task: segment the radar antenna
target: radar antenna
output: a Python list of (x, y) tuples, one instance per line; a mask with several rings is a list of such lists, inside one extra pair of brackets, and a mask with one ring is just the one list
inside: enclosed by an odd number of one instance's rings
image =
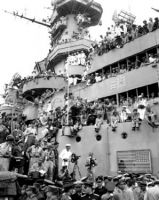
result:
[(152, 7), (150, 8), (157, 12), (159, 12), (159, 9), (157, 9)]
[(44, 7), (44, 9), (51, 10), (53, 11), (54, 9), (50, 7)]
[(34, 18), (25, 17), (22, 13), (21, 16), (19, 13), (14, 11), (12, 12), (10, 12), (6, 10), (4, 10), (5, 13), (10, 14), (17, 17), (25, 19), (34, 23), (36, 23), (40, 25), (45, 26), (50, 28), (51, 26), (52, 25), (42, 22), (38, 21)]

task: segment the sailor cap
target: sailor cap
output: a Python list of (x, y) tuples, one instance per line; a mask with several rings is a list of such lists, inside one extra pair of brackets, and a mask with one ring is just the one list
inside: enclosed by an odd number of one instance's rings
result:
[(68, 147), (66, 146), (71, 147), (71, 144), (67, 144), (64, 146)]

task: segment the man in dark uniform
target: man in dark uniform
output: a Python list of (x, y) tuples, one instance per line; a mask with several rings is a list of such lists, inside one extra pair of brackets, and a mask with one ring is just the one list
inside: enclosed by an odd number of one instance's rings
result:
[(106, 185), (107, 192), (101, 196), (101, 200), (112, 200), (110, 199), (115, 200), (120, 200), (118, 196), (114, 194), (113, 194), (115, 187), (115, 183), (113, 182), (108, 182)]
[(33, 185), (36, 189), (36, 195), (38, 199), (39, 200), (45, 200), (44, 194), (42, 192), (40, 188), (40, 183), (35, 182)]
[(72, 195), (71, 196), (72, 200), (81, 200), (82, 192), (82, 188), (83, 182), (79, 181), (77, 181), (74, 183), (74, 187), (75, 193)]
[(137, 196), (138, 200), (144, 200), (145, 198), (144, 199), (146, 192), (146, 186), (147, 186), (146, 182), (142, 181), (139, 181), (138, 183), (139, 191), (137, 194)]
[(21, 129), (20, 130), (20, 126), (21, 125), (17, 124), (15, 129), (14, 129), (12, 133), (14, 137), (15, 138), (19, 138), (17, 139), (21, 140), (23, 136), (23, 133)]
[(103, 185), (103, 177), (102, 176), (98, 176), (96, 179), (96, 182), (97, 186), (94, 191), (94, 193), (100, 196), (100, 197), (107, 192), (107, 190)]
[(58, 200), (59, 199), (58, 196), (59, 196), (58, 193), (58, 188), (54, 187), (56, 186), (49, 185), (46, 190), (46, 198), (47, 196), (46, 200)]
[(27, 196), (27, 200), (38, 200), (36, 193), (36, 188), (33, 186), (28, 186), (28, 188), (26, 190)]
[(23, 156), (24, 155), (23, 152), (23, 141), (17, 141), (17, 140), (16, 138), (13, 146), (12, 149), (12, 157), (10, 159), (10, 166), (9, 171), (12, 171), (16, 169), (19, 171), (17, 172), (23, 174), (23, 167), (25, 162)]
[(54, 144), (54, 150), (53, 148), (54, 152), (55, 160), (55, 164), (53, 176), (53, 180), (56, 180), (58, 177), (58, 156), (59, 158), (58, 146), (59, 144), (56, 140)]
[(84, 184), (84, 188), (85, 196), (84, 194), (81, 198), (81, 200), (100, 200), (100, 197), (96, 194), (93, 193), (93, 182), (85, 182)]
[(71, 183), (67, 182), (69, 183), (64, 183), (64, 186), (63, 184), (64, 191), (62, 195), (61, 200), (72, 200), (71, 197), (71, 196), (73, 193), (73, 183), (69, 182)]

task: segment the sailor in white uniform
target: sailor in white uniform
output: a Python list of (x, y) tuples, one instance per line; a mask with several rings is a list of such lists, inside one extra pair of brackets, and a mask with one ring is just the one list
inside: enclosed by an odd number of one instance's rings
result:
[(66, 148), (62, 150), (59, 156), (62, 160), (62, 167), (66, 167), (66, 165), (68, 169), (71, 158), (72, 153), (71, 150), (71, 145), (70, 144), (66, 144), (65, 146)]

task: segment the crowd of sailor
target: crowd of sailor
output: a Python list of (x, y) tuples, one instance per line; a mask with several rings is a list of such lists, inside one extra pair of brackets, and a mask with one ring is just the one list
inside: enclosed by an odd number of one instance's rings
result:
[(132, 41), (137, 38), (156, 30), (157, 29), (159, 28), (159, 20), (157, 16), (154, 20), (151, 18), (150, 17), (148, 23), (145, 19), (143, 22), (143, 25), (128, 24), (124, 22), (122, 23), (116, 23), (115, 25), (111, 25), (111, 27), (108, 27), (107, 31), (105, 36), (101, 35), (100, 36), (100, 40), (99, 42), (95, 42), (93, 45), (94, 52), (99, 55), (101, 55), (104, 53), (106, 53), (115, 48), (122, 48), (124, 44), (125, 44)]
[(42, 72), (35, 70), (33, 71), (31, 76), (25, 77), (23, 80), (25, 83), (33, 80), (36, 81), (38, 81), (38, 78), (44, 78), (44, 80), (48, 80), (52, 77), (56, 77), (60, 76), (58, 77), (62, 76), (63, 78), (63, 75), (57, 75), (56, 73), (49, 69), (50, 70), (47, 70), (43, 72)]
[(17, 199), (20, 200), (86, 200), (90, 199), (94, 200), (110, 200), (108, 199), (117, 200), (130, 200), (128, 199), (137, 200), (147, 200), (152, 199), (157, 200), (159, 193), (159, 181), (156, 176), (152, 176), (151, 174), (139, 175), (134, 174), (130, 173), (127, 173), (113, 177), (109, 176), (103, 176), (101, 175), (96, 177), (95, 181), (93, 182), (88, 181), (86, 177), (78, 181), (70, 181), (63, 184), (58, 183), (50, 185), (47, 183), (41, 184), (38, 182), (33, 182), (32, 185), (23, 184)]
[(84, 51), (79, 52), (73, 53), (68, 55), (66, 62), (66, 64), (71, 65), (80, 65), (85, 66), (86, 64), (86, 55)]
[[(105, 36), (101, 35), (100, 36), (100, 41), (95, 41), (92, 45), (91, 51), (89, 53), (91, 58), (96, 54), (101, 55), (104, 53), (106, 53), (115, 48), (119, 48), (123, 47), (123, 45), (134, 40), (135, 39), (151, 32), (154, 31), (159, 28), (159, 21), (157, 17), (153, 19), (149, 17), (149, 21), (145, 20), (143, 21), (143, 25), (140, 25), (130, 24), (122, 21), (118, 23), (115, 23), (115, 25), (111, 25), (108, 29)], [(58, 44), (70, 42), (78, 39), (85, 38), (86, 35), (88, 36), (89, 34), (88, 30), (86, 30), (85, 36), (78, 36), (83, 32), (75, 33), (69, 38), (67, 38), (67, 33), (66, 35), (66, 39), (63, 39), (56, 41), (57, 43), (55, 46)], [(85, 17), (83, 15), (79, 14), (76, 18), (79, 24), (85, 22)], [(90, 39), (90, 35), (88, 38)], [(89, 20), (86, 20), (87, 21), (89, 22)]]
[[(61, 199), (65, 199), (65, 193), (69, 192), (69, 194), (73, 200), (72, 192), (74, 192), (77, 182), (69, 183), (69, 187), (63, 180), (63, 172), (61, 171), (58, 178), (57, 175), (58, 159), (59, 155), (58, 150), (58, 142), (55, 140), (59, 129), (69, 126), (73, 135), (75, 135), (81, 130), (83, 125), (94, 125), (95, 132), (100, 132), (101, 124), (108, 123), (114, 132), (118, 127), (118, 123), (123, 122), (132, 121), (132, 130), (139, 130), (141, 122), (145, 119), (152, 127), (158, 127), (157, 115), (151, 106), (159, 103), (152, 93), (149, 99), (145, 98), (143, 93), (135, 99), (130, 98), (126, 99), (123, 97), (120, 102), (121, 107), (119, 108), (116, 103), (115, 99), (98, 100), (94, 102), (88, 102), (86, 99), (76, 98), (71, 94), (65, 96), (65, 105), (63, 109), (59, 107), (55, 110), (51, 110), (48, 112), (43, 112), (38, 119), (30, 122), (26, 121), (26, 116), (2, 114), (0, 118), (0, 129), (1, 133), (0, 156), (1, 162), (6, 164), (2, 166), (8, 167), (10, 171), (18, 170), (21, 173), (26, 174), (37, 181), (43, 177), (49, 180), (57, 180), (56, 185), (62, 178), (62, 184), (60, 187), (62, 191), (62, 195)], [(154, 189), (157, 189), (159, 184), (154, 176), (148, 175), (133, 177), (129, 174), (125, 174), (114, 177), (97, 177), (96, 181), (85, 180), (79, 183), (81, 187), (88, 187), (87, 189), (92, 192), (88, 193), (83, 189), (82, 197), (78, 197), (82, 199), (93, 197), (99, 199), (107, 199), (107, 197), (114, 197), (119, 196), (119, 199), (129, 199), (127, 192), (127, 186), (133, 185), (133, 191), (130, 195), (135, 195), (130, 197), (138, 200), (140, 198), (136, 195), (143, 195), (140, 199), (144, 197), (149, 200), (150, 196), (154, 195)], [(29, 198), (32, 196), (36, 197), (41, 189), (38, 184), (34, 184), (31, 186), (23, 186), (22, 196)], [(42, 190), (45, 197), (50, 191), (51, 195), (55, 195), (55, 186), (45, 186), (44, 190), (44, 184)], [(39, 137), (38, 130), (40, 122), (44, 128)], [(101, 190), (96, 189), (99, 183), (108, 190), (103, 189)], [(11, 158), (8, 165), (7, 158)], [(123, 174), (125, 168), (121, 168)], [(112, 183), (107, 185), (107, 182), (111, 182)], [(139, 191), (135, 191), (136, 187)], [(133, 192), (139, 192), (137, 194)], [(110, 185), (112, 189), (110, 190)]]
[(64, 134), (65, 127), (69, 125), (72, 135), (76, 135), (82, 128), (84, 126), (94, 125), (95, 129), (95, 132), (99, 132), (102, 124), (107, 124), (111, 127), (112, 131), (116, 131), (119, 123), (128, 122), (132, 122), (132, 130), (139, 130), (141, 124), (144, 119), (147, 123), (154, 128), (157, 128), (159, 124), (158, 115), (157, 111), (152, 107), (158, 103), (158, 99), (154, 97), (154, 93), (153, 92), (149, 98), (144, 97), (143, 93), (137, 97), (129, 97), (127, 98), (120, 96), (120, 101), (118, 106), (115, 98), (111, 98), (99, 99), (92, 102), (88, 102), (87, 99), (83, 99), (79, 97), (74, 98), (72, 94), (66, 95), (65, 99), (65, 103), (64, 107), (58, 107), (55, 109), (51, 109), (51, 107), (46, 111), (42, 105), (39, 111), (39, 122), (40, 126), (48, 125), (49, 121), (52, 120), (52, 129), (56, 130), (62, 127), (62, 134)]
[[(69, 80), (69, 85), (75, 85), (81, 82), (86, 82), (87, 87), (88, 86), (98, 82), (100, 82), (108, 78), (115, 77), (126, 72), (146, 66), (150, 64), (155, 64), (159, 62), (158, 54), (152, 53), (149, 54), (147, 58), (146, 56), (138, 57), (137, 59), (125, 61), (125, 63), (121, 63), (120, 68), (118, 65), (113, 67), (113, 65), (111, 69), (109, 67), (102, 69), (97, 72), (89, 74), (89, 69), (90, 71), (91, 65), (92, 56), (88, 55), (83, 51), (74, 53), (68, 55), (65, 65), (65, 68), (63, 72), (62, 71), (60, 75), (58, 75), (50, 69), (44, 72), (39, 72), (41, 71), (35, 70), (33, 71), (31, 76), (15, 79), (13, 84), (14, 86), (18, 86), (18, 88), (24, 84), (32, 80), (38, 84), (39, 77), (40, 78), (45, 78), (43, 79), (48, 80), (52, 77), (63, 77)], [(84, 70), (83, 75), (73, 75), (69, 76), (68, 71), (67, 72), (69, 65), (79, 65), (84, 66)]]
[[(71, 128), (72, 132), (77, 132), (85, 125), (91, 125), (100, 124), (100, 126), (105, 122), (111, 126), (113, 130), (116, 130), (118, 122), (128, 121), (132, 121), (132, 126), (134, 130), (134, 124), (137, 129), (144, 118), (143, 116), (143, 112), (147, 114), (146, 120), (154, 127), (158, 127), (158, 119), (156, 113), (151, 111), (151, 106), (144, 102), (143, 109), (139, 109), (138, 104), (140, 100), (138, 95), (135, 100), (130, 97), (123, 100), (121, 97), (119, 102), (117, 102), (117, 99), (112, 98), (107, 98), (100, 100), (92, 102), (87, 101), (87, 99), (82, 99), (78, 97), (76, 98), (72, 96), (66, 97), (64, 107), (59, 107), (53, 110), (51, 108), (46, 111), (43, 107), (47, 98), (51, 103), (51, 98), (55, 91), (48, 89), (40, 95), (33, 99), (34, 103), (39, 106), (39, 113), (38, 122), (39, 126), (47, 125), (51, 115), (52, 122), (55, 126), (55, 129), (63, 128), (68, 124)], [(96, 82), (100, 82), (102, 80), (101, 75), (97, 74), (93, 77), (95, 81), (91, 81), (90, 82), (88, 78), (87, 84), (89, 85)], [(150, 56), (148, 64), (151, 62), (158, 62), (157, 58)], [(137, 118), (137, 123), (134, 123), (133, 119), (134, 114)], [(151, 97), (147, 97), (147, 100), (142, 93), (142, 98), (145, 98), (146, 102)], [(119, 111), (118, 108), (119, 105), (125, 107)], [(34, 91), (32, 91), (32, 96), (34, 96)], [(95, 122), (98, 121), (98, 123)], [(114, 75), (115, 77), (115, 72)]]
[[(11, 114), (10, 112), (10, 114), (2, 113), (0, 116), (0, 124), (1, 128), (0, 141), (1, 144), (4, 140), (5, 141), (6, 136), (13, 130), (21, 129), (21, 131), (24, 131), (26, 127), (25, 120), (26, 120), (26, 116), (22, 114), (15, 113)], [(22, 135), (22, 134), (20, 131), (19, 134), (20, 138)]]
[[(21, 116), (21, 114), (18, 114), (15, 116), (7, 114), (2, 114), (0, 120), (0, 171), (5, 171), (9, 169), (9, 171), (14, 171), (18, 169), (18, 172), (22, 173), (27, 175), (36, 170), (37, 170), (37, 166), (36, 160), (37, 162), (41, 156), (41, 163), (45, 163), (44, 168), (47, 173), (48, 179), (51, 180), (53, 179), (53, 166), (56, 170), (57, 159), (56, 161), (57, 151), (56, 147), (58, 144), (55, 139), (55, 135), (48, 132), (48, 138), (47, 136), (43, 138), (39, 138), (38, 131), (37, 126), (38, 128), (38, 121), (28, 121), (25, 116)], [(7, 162), (6, 158), (10, 158), (10, 163)]]
[(155, 66), (159, 61), (159, 56), (156, 54), (152, 54), (152, 53), (148, 55), (148, 58), (145, 57), (147, 56), (144, 56), (140, 58), (139, 57), (133, 61), (128, 60), (121, 64), (120, 67), (117, 65), (113, 67), (113, 65), (111, 68), (109, 67), (102, 69), (97, 72), (89, 74), (88, 75), (86, 71), (86, 76), (84, 73), (83, 77), (86, 82), (87, 85), (91, 85), (95, 83), (100, 82), (106, 79), (120, 75), (133, 70), (138, 69), (142, 67), (145, 67), (151, 64), (153, 64)]
[[(46, 89), (47, 90), (40, 95), (35, 98), (33, 98), (34, 103), (40, 107), (39, 119), (40, 119), (38, 123), (42, 125), (47, 124), (50, 115), (56, 115), (52, 118), (54, 118), (53, 123), (59, 128), (69, 124), (73, 131), (74, 127), (77, 127), (77, 130), (81, 128), (84, 124), (85, 125), (95, 124), (95, 121), (98, 115), (98, 114), (102, 115), (100, 120), (102, 121), (101, 125), (105, 120), (108, 124), (111, 124), (111, 115), (113, 120), (113, 117), (117, 123), (123, 121), (120, 116), (120, 113), (116, 110), (117, 104), (121, 106), (126, 106), (128, 107), (137, 104), (134, 102), (138, 102), (138, 97), (134, 100), (135, 97), (130, 97), (124, 100), (124, 104), (122, 99), (121, 97), (119, 102), (117, 102), (117, 100), (113, 98), (91, 102), (88, 102), (86, 99), (84, 100), (77, 97), (77, 99), (74, 99), (74, 97), (69, 98), (69, 109), (67, 105), (68, 103), (68, 99), (66, 99), (65, 105), (64, 107), (60, 107), (55, 110), (52, 110), (50, 113), (48, 110), (43, 112), (43, 107), (45, 104), (45, 100), (48, 99), (51, 103), (51, 98), (55, 91), (56, 90)], [(87, 85), (90, 85), (96, 82), (100, 82), (100, 81), (104, 80), (100, 74), (96, 73), (95, 76), (92, 74), (89, 76), (92, 78), (87, 80)], [(148, 63), (147, 64), (154, 63), (158, 62), (158, 58), (154, 58), (154, 56), (150, 54)], [(126, 116), (130, 115), (129, 116), (129, 120), (131, 119), (132, 121), (132, 107), (130, 112), (128, 108), (126, 109), (127, 111)], [(118, 75), (117, 71), (116, 74), (113, 69), (111, 75), (107, 74), (107, 78)], [(78, 77), (73, 77), (74, 84), (78, 83)], [(154, 121), (156, 121), (156, 117), (152, 117), (154, 118), (149, 121), (153, 120), (153, 125), (156, 126), (154, 123), (158, 123)], [(122, 73), (126, 72), (126, 71), (125, 67), (123, 67), (120, 72), (122, 71)], [(98, 111), (98, 106), (101, 110), (101, 113), (96, 112)], [(35, 91), (32, 91), (32, 96), (34, 96)], [(111, 108), (107, 109), (107, 107), (111, 107)], [(109, 109), (112, 111), (109, 113)], [(136, 106), (133, 108), (137, 108)], [(146, 107), (145, 104), (144, 107)], [(76, 79), (76, 83), (75, 82)]]
[[(51, 90), (47, 89), (43, 94), (32, 99), (34, 104), (38, 107), (38, 115), (36, 121), (37, 127), (47, 126), (44, 133), (49, 131), (47, 130), (51, 130), (56, 134), (61, 127), (64, 132), (65, 126), (69, 126), (72, 133), (75, 134), (82, 129), (83, 126), (95, 125), (95, 130), (100, 129), (101, 125), (106, 123), (111, 126), (114, 132), (118, 126), (118, 123), (127, 122), (127, 121), (132, 122), (132, 129), (135, 130), (136, 128), (139, 129), (139, 125), (141, 124), (142, 120), (146, 120), (152, 127), (158, 127), (158, 115), (157, 111), (152, 107), (158, 103), (158, 93), (152, 91), (147, 97), (143, 92), (141, 95), (135, 96), (135, 94), (127, 96), (119, 95), (119, 99), (117, 103), (116, 96), (108, 98), (100, 99), (90, 102), (86, 99), (83, 99), (79, 97), (75, 97), (70, 93), (65, 95), (65, 99), (64, 106), (53, 108), (52, 105), (52, 95), (56, 92)], [(19, 123), (22, 123), (23, 129), (26, 127), (24, 122), (25, 116), (15, 115), (4, 115), (5, 122), (5, 126), (11, 131), (11, 122), (13, 127), (18, 126), (17, 120), (18, 118)], [(34, 96), (34, 93), (31, 95)]]
[[(131, 24), (126, 22), (120, 21), (122, 22), (116, 22), (115, 25), (111, 25), (111, 26), (107, 28), (106, 34), (105, 36), (101, 35), (100, 36), (100, 41), (95, 41), (92, 45), (93, 53), (96, 54), (101, 55), (104, 53), (106, 53), (115, 48), (122, 48), (124, 44), (125, 44), (132, 41), (137, 38), (154, 31), (159, 28), (159, 20), (157, 17), (153, 19), (151, 18), (147, 21), (148, 20), (144, 20), (142, 25)], [(65, 39), (60, 39), (58, 40), (56, 45), (55, 46), (58, 44), (67, 43), (75, 40), (82, 39), (82, 38), (91, 39), (91, 37), (87, 29), (85, 32), (83, 29), (78, 32), (80, 33), (75, 33), (69, 38), (67, 38), (67, 33)], [(82, 14), (77, 14), (76, 18), (78, 25), (84, 24), (88, 24), (90, 23), (90, 19)], [(61, 17), (64, 18), (66, 17)]]
[(23, 78), (19, 78), (19, 77), (14, 79), (12, 83), (13, 84), (8, 86), (10, 86), (18, 89), (23, 87), (23, 85), (31, 81), (33, 81), (37, 84), (39, 83), (39, 79), (42, 78), (45, 80), (49, 80), (52, 77), (61, 77), (65, 78), (65, 77), (64, 73), (62, 73), (58, 75), (53, 71), (49, 69), (45, 71), (43, 71), (33, 70), (32, 74), (28, 76)]
[[(144, 35), (157, 29), (159, 26), (158, 18), (156, 18), (153, 22), (152, 18), (150, 18), (148, 23), (145, 19), (142, 26), (131, 25), (125, 23), (113, 25), (112, 26), (108, 28), (107, 35), (108, 37), (103, 38), (103, 36), (101, 36), (101, 40), (99, 43), (97, 42), (94, 43), (87, 53), (83, 51), (79, 52), (74, 52), (69, 54), (66, 60), (66, 65), (81, 65), (86, 67), (82, 76), (70, 76), (70, 78), (69, 83), (75, 85), (80, 82), (86, 81), (88, 86), (94, 83), (99, 82), (107, 78), (113, 77), (119, 74), (121, 74), (127, 71), (130, 71), (149, 64), (158, 62), (158, 56), (151, 54), (150, 53), (148, 57), (144, 57), (133, 61), (129, 60), (126, 64), (123, 63), (120, 67), (113, 67), (110, 72), (108, 69), (104, 70), (100, 70), (96, 73), (88, 74), (91, 67), (91, 62), (95, 54), (101, 55), (105, 52), (108, 52), (109, 48), (111, 45), (106, 42), (110, 42), (110, 37), (112, 41), (116, 41), (115, 46), (120, 46), (121, 48), (121, 45), (117, 45), (121, 42), (120, 41), (117, 34), (116, 36), (115, 33), (119, 33), (120, 32), (119, 36), (121, 37), (123, 35), (128, 35), (123, 43), (123, 38), (122, 41), (122, 47), (125, 42), (129, 42), (140, 36)], [(24, 78), (22, 82), (25, 83), (31, 80), (39, 81), (38, 80), (38, 78), (43, 77), (41, 78), (48, 79), (52, 76), (57, 76), (54, 71), (48, 70), (40, 73), (35, 70), (34, 70), (32, 74), (32, 76), (26, 77)], [(58, 76), (62, 76), (66, 77), (67, 75), (67, 71), (65, 74), (64, 72)], [(130, 38), (130, 32), (132, 36)], [(121, 31), (124, 30), (124, 32)]]
[[(76, 85), (81, 82), (86, 82), (87, 87), (88, 86), (102, 81), (106, 79), (120, 75), (133, 70), (138, 69), (142, 67), (145, 67), (149, 65), (153, 65), (155, 66), (159, 61), (159, 57), (157, 53), (155, 52), (152, 53), (152, 52), (146, 55), (146, 53), (141, 56), (142, 55), (135, 57), (134, 55), (134, 59), (132, 56), (131, 60), (127, 59), (123, 60), (120, 64), (120, 62), (115, 64), (110, 67), (111, 66), (108, 66), (97, 71), (98, 72), (89, 73), (89, 71), (91, 68), (91, 60), (92, 60), (90, 56), (86, 56), (85, 68), (83, 74), (84, 75), (73, 75), (69, 76), (69, 85)], [(72, 56), (74, 55), (74, 59), (72, 60), (77, 60), (74, 54)]]
[[(76, 98), (71, 94), (65, 96), (65, 108), (61, 109), (60, 107), (50, 111), (49, 113), (43, 112), (39, 119), (31, 121), (27, 121), (26, 116), (22, 116), (21, 114), (2, 114), (0, 118), (0, 170), (7, 170), (2, 167), (8, 168), (11, 171), (17, 171), (28, 176), (28, 178), (33, 180), (32, 185), (27, 185), (24, 183), (21, 189), (20, 199), (25, 199), (27, 200), (33, 198), (50, 200), (50, 196), (52, 196), (56, 199), (66, 199), (66, 195), (70, 199), (86, 199), (93, 198), (101, 200), (112, 198), (122, 200), (129, 200), (130, 197), (135, 200), (148, 200), (158, 192), (158, 187), (159, 183), (157, 178), (149, 174), (142, 175), (138, 174), (127, 174), (124, 165), (119, 166), (119, 174), (113, 177), (109, 176), (102, 177), (102, 175), (90, 180), (87, 176), (79, 182), (75, 181), (70, 174), (66, 176), (66, 172), (61, 169), (59, 173), (57, 172), (58, 168), (58, 158), (62, 158), (61, 152), (59, 155), (58, 148), (57, 135), (59, 128), (63, 128), (65, 125), (70, 126), (73, 135), (80, 131), (84, 125), (94, 125), (95, 132), (100, 132), (100, 126), (104, 123), (108, 123), (114, 132), (118, 127), (118, 123), (132, 121), (132, 130), (139, 130), (142, 120), (146, 120), (154, 127), (158, 127), (155, 110), (151, 110), (151, 106), (159, 103), (157, 98), (154, 98), (154, 94), (148, 99), (142, 94), (136, 98), (120, 98), (120, 110), (114, 99), (98, 100), (94, 102), (88, 102), (86, 99)], [(39, 185), (37, 182), (44, 178), (53, 182), (49, 182)], [(38, 130), (40, 122), (44, 129), (39, 135)], [(76, 194), (76, 189), (81, 189), (80, 193)], [(67, 111), (69, 111), (69, 118), (67, 118)], [(10, 163), (8, 162), (8, 158), (10, 158)], [(61, 119), (65, 116), (65, 119)]]
[[(76, 85), (78, 82), (82, 81), (86, 81), (88, 86), (94, 83), (100, 82), (101, 81), (107, 78), (113, 77), (131, 70), (148, 65), (154, 63), (154, 64), (158, 62), (158, 56), (151, 54), (149, 54), (148, 58), (144, 57), (140, 60), (140, 59), (133, 61), (129, 61), (125, 64), (121, 64), (120, 69), (119, 67), (113, 68), (109, 71), (109, 70), (104, 73), (103, 74), (103, 70), (102, 70), (97, 73), (87, 74), (88, 69), (85, 70), (83, 77), (79, 77), (75, 76), (74, 77), (70, 77), (71, 80), (69, 80), (70, 85), (72, 84)], [(74, 53), (69, 55), (67, 59), (66, 64), (73, 65), (81, 65), (85, 66), (87, 62), (87, 60), (91, 60), (95, 50), (91, 48), (89, 53), (90, 54), (86, 56), (85, 52), (81, 51), (81, 52)], [(55, 73), (50, 70), (40, 73), (35, 70), (34, 70), (32, 74), (32, 76), (27, 77), (22, 80), (17, 80), (20, 82), (25, 83), (31, 80), (37, 81), (39, 77), (40, 78), (48, 79), (53, 76), (57, 76)], [(82, 116), (78, 117), (81, 120), (73, 119), (75, 117), (68, 117), (72, 120), (67, 120), (67, 124), (69, 122), (73, 126), (77, 123), (84, 125), (87, 124), (86, 120), (90, 114), (96, 115), (97, 117), (98, 113), (91, 112), (87, 112), (87, 113), (81, 109), (80, 113), (77, 114), (80, 115), (83, 113)], [(158, 20), (156, 17), (154, 23), (152, 19), (150, 19), (148, 24), (145, 20), (144, 25), (140, 27), (142, 27), (142, 34), (137, 36), (138, 37), (155, 30), (158, 28)], [(48, 90), (47, 91), (43, 93), (41, 97), (35, 99), (35, 103), (43, 104), (46, 98), (49, 98), (54, 92), (55, 91)], [(60, 108), (64, 114), (60, 114), (62, 117), (58, 120), (62, 127), (65, 123), (67, 117), (66, 116), (67, 104), (66, 102), (66, 106), (64, 108)], [(84, 107), (89, 107), (88, 111), (94, 104), (95, 103), (88, 103), (88, 101)], [(106, 115), (102, 113), (102, 120), (106, 119), (108, 123), (110, 123), (110, 119), (103, 117)], [(76, 104), (82, 104), (83, 107), (83, 102), (81, 103), (80, 101)], [(114, 117), (114, 113), (112, 117), (117, 118), (118, 114)], [(133, 26), (128, 28), (132, 30), (133, 30)], [(114, 28), (112, 25), (111, 29), (113, 30)], [(115, 120), (117, 121), (121, 121), (120, 117), (119, 120)], [(139, 29), (138, 27), (138, 32), (140, 32)], [(111, 101), (111, 103), (113, 102), (115, 101)], [(131, 38), (133, 39), (137, 38), (135, 37), (136, 38)], [(124, 27), (123, 24), (122, 27)]]
[(33, 81), (38, 84), (39, 80), (39, 78), (43, 78), (44, 80), (48, 80), (52, 77), (62, 77), (66, 79), (68, 79), (68, 71), (67, 66), (70, 65), (79, 65), (84, 66), (87, 72), (90, 66), (90, 60), (89, 58), (84, 51), (78, 51), (80, 52), (70, 53), (68, 56), (65, 62), (65, 68), (61, 73), (57, 75), (54, 71), (50, 69), (43, 71), (42, 71), (38, 68), (34, 69), (31, 75), (23, 78), (19, 77), (14, 80), (12, 86), (17, 86), (18, 88), (22, 87), (25, 83), (32, 81)]

